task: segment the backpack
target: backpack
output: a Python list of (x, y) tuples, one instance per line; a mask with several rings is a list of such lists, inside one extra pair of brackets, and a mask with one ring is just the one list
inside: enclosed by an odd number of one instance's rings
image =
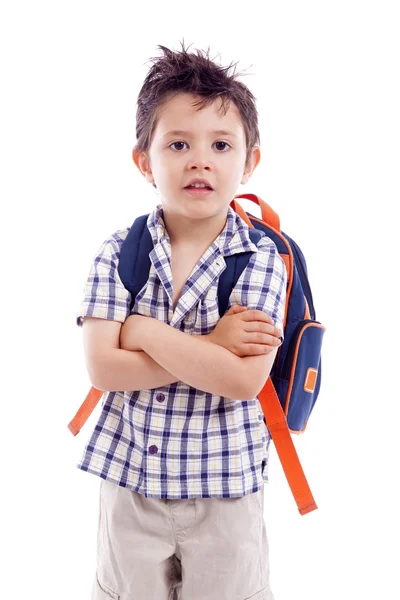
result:
[[(253, 194), (236, 195), (230, 205), (248, 226), (250, 239), (256, 246), (262, 236), (267, 235), (276, 245), (287, 271), (287, 287), (284, 322), (284, 340), (278, 351), (269, 376), (258, 397), (264, 413), (264, 420), (268, 428), (299, 511), (303, 515), (318, 509), (299, 461), (290, 433), (304, 433), (318, 396), (321, 382), (321, 354), (322, 340), (326, 329), (316, 318), (305, 258), (297, 244), (286, 234), (280, 230), (280, 220), (278, 215), (269, 205)], [(150, 265), (149, 254), (154, 247), (147, 225), (148, 215), (142, 215), (134, 221), (121, 248), (118, 270), (121, 280), (132, 296), (131, 310), (137, 295), (148, 280)], [(219, 317), (225, 314), (231, 292), (248, 262), (252, 252), (244, 252), (224, 258), (227, 265), (219, 280), (218, 289)], [(103, 392), (92, 387), (83, 403), (68, 427), (74, 435), (78, 433), (96, 406)], [(261, 220), (245, 211), (237, 201), (238, 198), (245, 198), (257, 204), (261, 210)]]

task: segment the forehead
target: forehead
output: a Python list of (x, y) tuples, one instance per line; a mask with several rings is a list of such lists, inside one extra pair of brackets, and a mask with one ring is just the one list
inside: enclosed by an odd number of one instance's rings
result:
[(243, 138), (244, 133), (239, 112), (235, 104), (231, 101), (229, 107), (225, 115), (222, 106), (222, 102), (220, 98), (215, 99), (212, 103), (202, 108), (193, 105), (203, 99), (201, 97), (185, 93), (181, 93), (167, 99), (164, 104), (160, 107), (157, 120), (156, 133), (158, 137), (164, 136), (171, 131), (184, 131), (193, 134), (206, 131), (223, 131), (231, 133), (233, 137)]

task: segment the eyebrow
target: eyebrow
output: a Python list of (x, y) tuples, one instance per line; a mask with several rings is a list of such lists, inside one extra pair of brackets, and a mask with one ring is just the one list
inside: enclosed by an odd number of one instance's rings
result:
[[(189, 136), (192, 134), (188, 131), (178, 130), (174, 130), (167, 132), (163, 137), (173, 136), (177, 135), (181, 136)], [(210, 132), (211, 134), (227, 136), (235, 137), (239, 137), (234, 133), (230, 131), (222, 130), (214, 130)]]

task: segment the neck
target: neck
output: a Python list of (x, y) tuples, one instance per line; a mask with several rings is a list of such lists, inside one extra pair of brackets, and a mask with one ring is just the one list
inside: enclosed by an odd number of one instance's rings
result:
[(220, 234), (225, 227), (227, 219), (227, 213), (221, 214), (210, 219), (195, 220), (176, 217), (169, 217), (164, 211), (164, 223), (170, 239), (171, 244), (175, 247), (183, 247), (202, 248), (207, 249)]

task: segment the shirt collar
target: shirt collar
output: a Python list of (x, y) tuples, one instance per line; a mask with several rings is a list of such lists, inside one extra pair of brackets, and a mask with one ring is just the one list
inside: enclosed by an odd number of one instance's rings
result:
[[(249, 229), (247, 225), (235, 211), (228, 205), (227, 220), (224, 228), (214, 242), (219, 248), (222, 255), (227, 256), (245, 251), (257, 252), (257, 247), (251, 240), (249, 236)], [(158, 204), (154, 210), (149, 215), (147, 221), (147, 225), (153, 241), (155, 247), (164, 238), (169, 239), (163, 216), (163, 209), (161, 204)]]

